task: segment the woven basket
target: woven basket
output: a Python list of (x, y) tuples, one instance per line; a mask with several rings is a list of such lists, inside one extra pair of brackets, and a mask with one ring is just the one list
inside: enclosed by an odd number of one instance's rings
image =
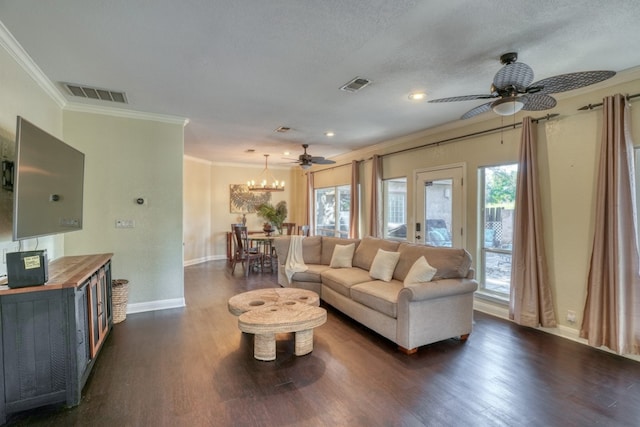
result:
[(112, 293), (113, 315), (113, 322), (114, 324), (122, 322), (126, 319), (126, 315), (128, 296), (128, 280), (122, 279), (117, 279), (112, 281)]

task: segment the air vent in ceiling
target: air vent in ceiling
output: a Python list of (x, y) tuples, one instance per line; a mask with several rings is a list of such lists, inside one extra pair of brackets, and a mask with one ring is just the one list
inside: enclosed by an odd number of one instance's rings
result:
[(291, 127), (281, 126), (274, 130), (277, 132), (281, 133), (285, 133), (289, 131)]
[(126, 96), (124, 92), (110, 90), (69, 83), (61, 83), (68, 90), (70, 94), (74, 96), (99, 100), (122, 103), (128, 103)]
[(357, 77), (352, 80), (341, 87), (340, 86), (340, 90), (351, 92), (356, 92), (360, 90), (371, 83), (371, 81), (367, 79), (359, 77)]

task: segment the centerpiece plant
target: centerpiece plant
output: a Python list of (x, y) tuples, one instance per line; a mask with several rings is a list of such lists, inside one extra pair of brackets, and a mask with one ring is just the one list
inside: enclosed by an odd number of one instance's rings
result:
[(265, 225), (265, 231), (268, 231), (267, 223), (269, 226), (272, 225), (276, 228), (279, 234), (282, 234), (282, 225), (286, 218), (288, 213), (286, 201), (279, 201), (275, 206), (272, 204), (267, 202), (260, 205), (256, 208), (256, 212), (259, 217), (264, 218), (267, 222)]

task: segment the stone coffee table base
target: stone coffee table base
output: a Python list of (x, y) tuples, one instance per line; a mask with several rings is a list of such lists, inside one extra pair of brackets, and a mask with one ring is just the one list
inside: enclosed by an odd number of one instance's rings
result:
[(310, 353), (313, 349), (313, 328), (326, 323), (326, 310), (319, 308), (319, 296), (314, 292), (307, 290), (295, 288), (267, 288), (245, 292), (234, 296), (228, 300), (228, 308), (231, 313), (238, 316), (238, 326), (241, 331), (254, 334), (254, 357), (259, 360), (271, 361), (276, 358), (276, 333), (295, 333), (295, 355), (300, 356)]
[(310, 353), (313, 349), (313, 328), (320, 326), (326, 322), (327, 316), (325, 309), (293, 301), (286, 301), (280, 304), (248, 311), (240, 315), (238, 319), (238, 326), (241, 331), (254, 334), (254, 358), (265, 361), (276, 360), (276, 333), (295, 333), (295, 356), (301, 356)]

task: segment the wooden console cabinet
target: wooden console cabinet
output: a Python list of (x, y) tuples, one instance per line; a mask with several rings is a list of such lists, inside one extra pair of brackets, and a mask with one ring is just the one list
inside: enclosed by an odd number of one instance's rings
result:
[(43, 286), (10, 289), (6, 286), (0, 286), (0, 369), (2, 376), (0, 383), (0, 424), (4, 424), (8, 414), (46, 405), (59, 404), (74, 406), (80, 403), (81, 393), (103, 343), (112, 328), (111, 283), (111, 254), (61, 257), (49, 263), (49, 281)]

